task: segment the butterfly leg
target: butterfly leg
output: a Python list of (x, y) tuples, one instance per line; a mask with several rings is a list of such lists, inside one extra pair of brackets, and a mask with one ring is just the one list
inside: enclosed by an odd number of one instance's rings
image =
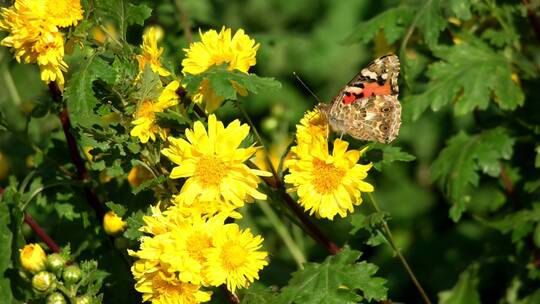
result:
[(341, 141), (344, 134), (344, 132), (341, 132), (340, 139)]

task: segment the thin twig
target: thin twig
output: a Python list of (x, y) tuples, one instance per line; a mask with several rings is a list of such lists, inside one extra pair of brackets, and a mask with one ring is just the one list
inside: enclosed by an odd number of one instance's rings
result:
[[(71, 132), (72, 130), (71, 122), (69, 116), (66, 105), (59, 115), (66, 140), (69, 150), (72, 162), (76, 169), (77, 173), (77, 177), (81, 182), (90, 183), (90, 176), (85, 166), (80, 154), (75, 137)], [(84, 185), (83, 190), (86, 199), (89, 204), (94, 210), (99, 222), (101, 223), (105, 214), (105, 209), (96, 194), (93, 188), (87, 185)], [(56, 82), (51, 82), (49, 85), (49, 90), (52, 97), (58, 103), (62, 102), (62, 94)]]
[[(398, 257), (410, 278), (420, 294), (423, 300), (426, 304), (430, 304), (431, 302), (429, 298), (421, 285), (417, 279), (409, 264), (399, 249), (396, 245), (392, 234), (388, 224), (384, 219), (383, 222), (383, 228), (388, 240), (391, 247), (394, 252)], [(372, 194), (368, 192), (369, 197), (373, 207), (377, 212), (381, 211)]]
[(529, 21), (531, 24), (535, 33), (537, 39), (540, 43), (540, 24), (534, 11), (530, 8), (530, 4), (529, 0), (523, 0), (523, 4), (524, 4), (526, 8)]
[(180, 0), (175, 0), (175, 4), (179, 13), (180, 23), (185, 35), (187, 41), (191, 44), (193, 41), (193, 34), (191, 30), (191, 24), (189, 16), (187, 11), (185, 7)]
[(31, 228), (38, 236), (52, 251), (56, 253), (60, 252), (60, 248), (53, 240), (43, 229), (26, 211), (24, 214), (24, 222), (28, 224)]

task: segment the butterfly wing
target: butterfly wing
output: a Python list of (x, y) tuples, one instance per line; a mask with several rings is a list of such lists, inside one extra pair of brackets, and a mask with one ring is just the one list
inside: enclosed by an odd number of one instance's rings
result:
[(397, 97), (399, 91), (398, 80), (400, 66), (398, 57), (394, 55), (387, 55), (373, 61), (349, 82), (336, 96), (329, 107), (321, 107), (327, 116), (332, 129), (339, 133), (347, 133), (357, 139), (387, 143), (393, 141), (397, 136), (401, 123), (401, 107)]

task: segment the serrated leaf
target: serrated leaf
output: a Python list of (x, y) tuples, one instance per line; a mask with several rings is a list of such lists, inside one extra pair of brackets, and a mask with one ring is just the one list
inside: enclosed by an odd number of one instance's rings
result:
[(123, 235), (127, 238), (133, 240), (135, 240), (144, 235), (143, 234), (140, 230), (138, 229), (144, 225), (143, 217), (145, 214), (144, 212), (140, 210), (132, 214), (126, 219), (127, 225), (128, 225), (126, 230)]
[(351, 229), (350, 234), (354, 235), (363, 230), (367, 232), (368, 236), (366, 243), (367, 244), (374, 247), (384, 243), (388, 242), (382, 231), (383, 224), (390, 219), (389, 213), (385, 212), (375, 212), (366, 216), (361, 213), (357, 212), (351, 215), (351, 224), (353, 228)]
[(124, 216), (127, 210), (123, 205), (118, 204), (111, 202), (106, 202), (105, 205), (114, 212), (117, 216), (122, 217)]
[(66, 85), (65, 96), (70, 117), (72, 123), (84, 126), (90, 126), (95, 122), (99, 120), (94, 113), (93, 109), (97, 105), (98, 101), (94, 95), (92, 85), (95, 80), (100, 79), (110, 84), (114, 82), (116, 77), (115, 72), (108, 63), (95, 54), (85, 60), (81, 66), (72, 70), (72, 74)]
[(293, 273), (288, 285), (282, 289), (280, 293), (272, 303), (279, 304), (287, 304), (294, 303), (301, 304), (305, 303), (314, 304), (318, 303), (323, 304), (333, 304), (356, 303), (364, 299), (368, 301), (375, 300), (384, 300), (387, 296), (386, 280), (372, 276), (378, 271), (377, 266), (368, 263), (364, 261), (358, 263), (357, 261), (361, 254), (359, 251), (352, 250), (346, 247), (342, 252), (334, 256), (330, 256), (322, 264), (312, 263), (305, 264), (305, 268)]
[(456, 18), (463, 20), (469, 20), (471, 17), (471, 9), (474, 4), (478, 2), (478, 0), (450, 0), (448, 2), (450, 9)]
[(520, 240), (526, 236), (532, 231), (534, 223), (540, 222), (540, 203), (534, 203), (532, 209), (522, 210), (508, 214), (501, 219), (493, 220), (482, 220), (482, 222), (491, 227), (500, 231), (505, 234), (512, 232), (511, 238), (514, 243)]
[(351, 36), (346, 41), (359, 41), (363, 43), (366, 43), (372, 40), (378, 32), (382, 30), (387, 41), (390, 45), (403, 36), (407, 27), (412, 20), (415, 11), (413, 7), (405, 5), (401, 5), (387, 10), (367, 21), (360, 23)]
[(382, 159), (373, 162), (373, 166), (376, 170), (381, 171), (382, 167), (397, 161), (410, 162), (415, 160), (416, 158), (415, 156), (403, 151), (402, 151), (400, 147), (393, 146), (376, 143), (371, 146), (370, 150), (380, 150), (382, 153)]
[(442, 15), (441, 4), (441, 0), (427, 0), (423, 6), (418, 9), (418, 15), (414, 17), (417, 18), (417, 26), (422, 33), (424, 37), (426, 44), (430, 47), (434, 47), (437, 43), (440, 32), (446, 28), (447, 23), (446, 19)]
[(155, 178), (148, 179), (142, 182), (139, 186), (135, 187), (132, 191), (133, 194), (137, 194), (142, 191), (146, 190), (150, 188), (163, 183), (167, 180), (167, 176), (163, 175), (162, 175)]
[(96, 0), (96, 10), (98, 15), (108, 17), (116, 22), (120, 31), (121, 35), (125, 38), (127, 26), (134, 24), (144, 25), (144, 21), (150, 17), (153, 10), (144, 4), (135, 5), (125, 0), (117, 0), (113, 1), (105, 0)]
[(478, 290), (478, 285), (477, 266), (474, 265), (459, 275), (459, 279), (455, 286), (451, 290), (445, 291), (439, 293), (439, 304), (481, 304), (480, 297)]
[(478, 171), (495, 177), (499, 175), (500, 171), (500, 160), (510, 158), (512, 154), (515, 140), (507, 134), (505, 130), (501, 128), (495, 128), (474, 136), (470, 136), (463, 132), (451, 138), (432, 165), (432, 178), (441, 182), (444, 187), (446, 195), (449, 197), (453, 204), (450, 213), (450, 217), (455, 221), (459, 220), (471, 198), (470, 194), (471, 186), (477, 186), (480, 178)]
[(254, 74), (248, 74), (237, 71), (230, 71), (223, 65), (213, 67), (203, 73), (196, 75), (188, 75), (183, 79), (188, 91), (192, 94), (197, 93), (202, 82), (206, 79), (210, 82), (210, 86), (218, 96), (222, 96), (227, 100), (236, 100), (238, 92), (237, 91), (233, 84), (235, 83), (246, 90), (255, 94), (263, 90), (270, 91), (281, 88), (281, 84), (273, 78), (265, 77), (259, 77)]
[(499, 107), (504, 110), (513, 110), (519, 106), (523, 105), (524, 97), (522, 90), (512, 79), (512, 70), (508, 61), (504, 56), (481, 43), (478, 42), (474, 44), (463, 43), (449, 47), (437, 47), (433, 53), (442, 60), (429, 65), (428, 74), (431, 81), (426, 91), (418, 95), (409, 95), (405, 102), (413, 107), (413, 118), (417, 119), (423, 111), (429, 107), (436, 111), (449, 103), (453, 103), (456, 114), (461, 115), (468, 113), (476, 109), (487, 109), (492, 95), (494, 95), (494, 100)]
[(74, 206), (70, 203), (63, 203), (57, 202), (53, 205), (57, 213), (60, 218), (64, 218), (70, 221), (72, 221), (81, 217), (80, 213), (74, 210)]

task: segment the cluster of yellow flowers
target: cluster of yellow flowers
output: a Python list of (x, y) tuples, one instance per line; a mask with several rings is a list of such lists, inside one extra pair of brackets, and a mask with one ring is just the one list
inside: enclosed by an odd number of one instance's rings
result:
[(47, 83), (54, 81), (63, 89), (64, 79), (63, 72), (67, 71), (67, 65), (64, 60), (64, 36), (59, 29), (75, 25), (83, 18), (83, 11), (79, 0), (16, 0), (12, 7), (0, 9), (0, 29), (9, 32), (8, 36), (3, 39), (0, 44), (12, 48), (17, 62), (37, 63), (41, 72), (41, 79)]
[[(152, 207), (152, 215), (143, 217), (145, 224), (140, 230), (148, 235), (142, 237), (139, 251), (129, 251), (130, 255), (138, 258), (131, 269), (136, 281), (136, 289), (143, 294), (143, 300), (155, 303), (199, 303), (209, 301), (211, 296), (210, 287), (224, 285), (233, 293), (239, 288), (244, 288), (259, 277), (259, 272), (267, 263), (267, 253), (261, 250), (263, 238), (252, 234), (249, 229), (242, 230), (237, 224), (224, 222), (228, 218), (238, 218), (242, 216), (235, 210), (254, 199), (265, 200), (267, 196), (257, 190), (260, 176), (270, 176), (268, 172), (250, 168), (245, 164), (259, 149), (254, 146), (241, 147), (250, 131), (250, 127), (235, 120), (226, 126), (211, 113), (206, 127), (199, 121), (184, 131), (185, 138), (168, 137), (168, 147), (161, 152), (176, 165), (170, 173), (170, 179), (183, 179), (182, 187), (165, 209), (161, 203)], [(236, 69), (246, 73), (250, 66), (254, 65), (258, 45), (240, 30), (231, 38), (231, 29), (223, 29), (219, 34), (213, 30), (201, 34), (202, 42), (193, 43), (186, 51), (187, 57), (183, 62), (183, 74), (200, 74), (215, 65), (228, 64), (231, 70)], [(157, 102), (149, 101), (145, 104), (139, 105), (131, 134), (139, 137), (143, 143), (157, 134), (163, 139), (166, 134), (155, 122), (154, 114), (178, 102), (175, 92), (179, 87), (178, 82), (174, 81), (165, 88)], [(159, 59), (163, 51), (156, 45), (161, 35), (157, 30), (148, 30), (143, 39), (143, 53), (137, 57), (141, 71), (148, 63), (154, 72), (162, 76), (171, 75), (162, 66)], [(195, 99), (199, 102), (205, 101), (207, 110), (213, 110), (221, 104), (224, 98), (215, 95), (207, 84), (202, 85)]]
[(207, 206), (200, 204), (184, 207), (180, 205), (173, 205), (161, 212), (159, 204), (152, 208), (152, 215), (144, 217), (145, 225), (140, 229), (150, 235), (142, 237), (140, 250), (128, 252), (138, 259), (132, 267), (132, 272), (137, 282), (134, 288), (143, 294), (143, 300), (156, 304), (175, 303), (199, 303), (209, 301), (212, 293), (206, 288), (225, 284), (233, 294), (238, 288), (247, 287), (250, 283), (259, 278), (258, 272), (267, 264), (267, 253), (260, 250), (263, 240), (260, 236), (253, 236), (249, 229), (243, 230), (235, 223), (224, 223), (229, 214), (223, 212), (213, 216), (206, 212)]
[(285, 182), (291, 185), (290, 191), (297, 192), (300, 204), (307, 211), (318, 216), (332, 220), (337, 213), (344, 218), (348, 212), (353, 212), (354, 206), (362, 203), (361, 192), (370, 192), (374, 190), (373, 186), (363, 180), (367, 177), (367, 173), (372, 165), (362, 165), (357, 163), (364, 151), (348, 150), (348, 143), (340, 139), (336, 139), (333, 144), (333, 151), (329, 151), (327, 138), (329, 133), (328, 121), (316, 110), (306, 112), (297, 129), (296, 137), (297, 145), (291, 149), (292, 159), (285, 161), (285, 167), (289, 168), (289, 172), (285, 177)]

